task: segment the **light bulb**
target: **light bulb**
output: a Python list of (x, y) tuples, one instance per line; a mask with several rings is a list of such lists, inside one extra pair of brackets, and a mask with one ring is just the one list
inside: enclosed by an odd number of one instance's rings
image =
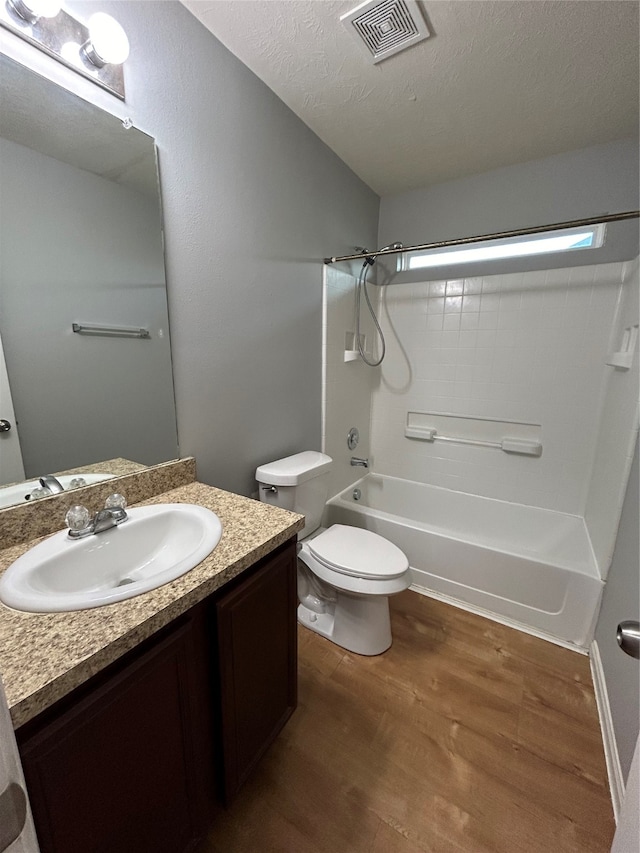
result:
[(33, 24), (40, 18), (53, 18), (57, 16), (61, 8), (61, 3), (56, 0), (8, 0), (8, 4), (13, 11), (21, 18), (29, 23)]
[(37, 17), (52, 18), (57, 16), (61, 8), (61, 4), (55, 0), (23, 0), (23, 2)]
[(85, 56), (97, 67), (101, 67), (107, 64), (122, 64), (127, 58), (129, 54), (129, 42), (123, 27), (114, 19), (105, 13), (96, 13), (89, 18), (88, 26), (89, 32), (89, 39), (82, 49)]

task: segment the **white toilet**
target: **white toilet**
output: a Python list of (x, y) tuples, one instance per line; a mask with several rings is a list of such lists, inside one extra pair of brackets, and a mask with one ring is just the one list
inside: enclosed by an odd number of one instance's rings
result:
[(403, 552), (389, 541), (368, 530), (337, 524), (327, 529), (320, 527), (321, 517), (327, 497), (329, 472), (333, 460), (325, 454), (313, 451), (306, 451), (257, 467), (256, 476), (262, 501), (305, 515), (305, 525), (298, 535), (298, 622), (342, 647), (362, 655), (377, 655), (387, 650), (392, 644), (388, 596), (406, 589), (410, 584), (409, 563)]

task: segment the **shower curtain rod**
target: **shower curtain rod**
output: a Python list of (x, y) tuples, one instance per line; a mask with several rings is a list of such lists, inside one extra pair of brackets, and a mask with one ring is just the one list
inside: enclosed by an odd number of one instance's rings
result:
[(355, 260), (361, 260), (365, 257), (392, 255), (416, 251), (426, 251), (432, 249), (452, 247), (496, 239), (524, 236), (550, 231), (581, 227), (640, 218), (640, 211), (636, 210), (604, 215), (597, 217), (586, 218), (547, 225), (492, 233), (471, 237), (459, 238), (416, 245), (400, 248), (390, 248), (378, 251), (363, 251), (356, 254), (328, 257), (323, 260), (326, 265), (342, 261)]

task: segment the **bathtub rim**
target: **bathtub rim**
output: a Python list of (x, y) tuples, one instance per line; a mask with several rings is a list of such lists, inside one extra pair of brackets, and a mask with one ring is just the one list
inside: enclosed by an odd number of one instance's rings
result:
[(579, 521), (586, 536), (590, 565), (586, 566), (574, 565), (567, 565), (560, 561), (553, 563), (539, 558), (539, 556), (521, 553), (502, 547), (497, 547), (448, 533), (433, 527), (429, 532), (453, 541), (461, 541), (473, 546), (483, 547), (511, 557), (527, 559), (545, 566), (559, 568), (603, 582), (602, 574), (593, 547), (586, 522), (583, 516), (531, 505), (489, 497), (433, 485), (377, 472), (370, 469), (366, 474), (328, 499), (326, 503), (366, 514), (359, 508), (364, 506), (373, 517), (390, 521), (400, 519), (419, 530), (420, 522), (370, 507), (366, 504), (360, 504), (342, 496), (359, 486), (371, 475), (398, 482), (404, 482), (454, 495), (464, 495), (484, 502), (489, 501), (507, 506), (513, 506), (561, 515)]

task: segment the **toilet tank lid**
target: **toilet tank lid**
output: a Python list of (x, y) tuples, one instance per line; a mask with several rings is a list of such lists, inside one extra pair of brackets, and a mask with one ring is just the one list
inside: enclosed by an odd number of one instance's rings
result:
[(328, 455), (314, 451), (306, 451), (257, 467), (255, 478), (260, 483), (278, 486), (296, 486), (329, 470), (332, 460)]

